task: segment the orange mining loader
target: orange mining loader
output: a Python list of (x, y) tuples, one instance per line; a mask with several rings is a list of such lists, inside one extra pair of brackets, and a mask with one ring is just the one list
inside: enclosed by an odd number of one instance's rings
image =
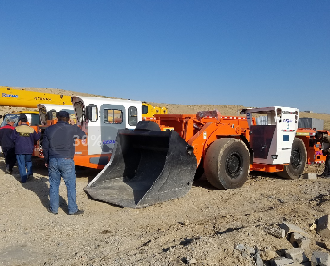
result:
[(323, 141), (325, 136), (330, 134), (330, 132), (325, 130), (319, 130), (304, 128), (299, 128), (296, 133), (296, 137), (302, 140), (306, 149), (306, 163), (309, 164), (320, 164), (324, 163), (326, 159), (326, 155), (323, 155), (322, 151), (324, 148), (325, 143)]
[[(145, 121), (139, 122), (135, 130), (122, 130), (118, 132), (114, 153), (110, 161), (105, 167), (88, 185), (85, 190), (92, 198), (121, 206), (136, 208), (145, 207), (160, 202), (184, 196), (191, 187), (195, 176), (203, 172), (210, 183), (218, 189), (233, 189), (241, 187), (247, 179), (250, 170), (276, 173), (285, 178), (294, 179), (299, 177), (302, 173), (306, 163), (307, 153), (305, 145), (308, 141), (306, 136), (295, 137), (298, 128), (299, 112), (297, 108), (275, 106), (271, 107), (249, 109), (243, 110), (247, 117), (239, 116), (230, 117), (222, 116), (216, 111), (200, 112), (196, 114), (171, 114), (155, 115), (157, 122)], [(255, 117), (262, 115), (266, 117), (264, 124), (257, 124)]]
[(327, 137), (330, 133), (330, 132), (324, 129), (324, 121), (320, 119), (304, 117), (299, 119), (298, 128), (296, 135), (297, 138), (301, 138), (304, 142), (307, 152), (307, 164), (320, 164), (324, 163), (326, 159), (326, 155), (323, 155), (322, 150), (326, 150), (329, 143), (327, 143)]

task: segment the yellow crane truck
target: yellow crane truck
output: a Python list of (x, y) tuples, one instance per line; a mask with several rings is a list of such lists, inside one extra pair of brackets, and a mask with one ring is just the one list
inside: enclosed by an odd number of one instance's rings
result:
[[(29, 108), (37, 108), (38, 104), (46, 104), (67, 105), (71, 105), (71, 96), (58, 95), (54, 94), (38, 92), (23, 90), (13, 89), (9, 87), (0, 86), (0, 106), (24, 107)], [(6, 114), (0, 117), (4, 117), (1, 127), (6, 123), (6, 118), (10, 117), (14, 120), (18, 120), (20, 114), (23, 113), (27, 115), (28, 121), (31, 126), (39, 126), (39, 112), (35, 111), (19, 111)]]
[[(46, 93), (24, 90), (14, 89), (10, 87), (0, 86), (0, 106), (26, 107), (27, 108), (38, 108), (39, 104), (66, 105), (72, 105), (71, 100), (71, 96), (61, 95), (56, 94)], [(17, 121), (20, 114), (23, 113), (27, 115), (29, 122), (31, 126), (39, 126), (39, 112), (35, 111), (20, 111), (18, 112), (13, 112), (9, 114), (2, 116), (0, 114), (0, 118), (4, 118), (1, 126), (5, 125), (6, 121), (5, 117), (9, 117)], [(142, 117), (145, 119), (152, 117), (156, 114), (167, 114), (168, 112), (166, 107), (160, 107), (151, 105), (143, 101), (142, 106)]]

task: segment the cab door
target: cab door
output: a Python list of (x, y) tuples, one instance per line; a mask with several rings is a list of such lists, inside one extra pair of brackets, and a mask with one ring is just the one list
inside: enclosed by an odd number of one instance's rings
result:
[(116, 105), (104, 104), (100, 106), (99, 115), (99, 120), (97, 124), (89, 123), (88, 130), (88, 155), (101, 154), (111, 154), (114, 147), (115, 142), (118, 130), (126, 128), (126, 111), (124, 105)]

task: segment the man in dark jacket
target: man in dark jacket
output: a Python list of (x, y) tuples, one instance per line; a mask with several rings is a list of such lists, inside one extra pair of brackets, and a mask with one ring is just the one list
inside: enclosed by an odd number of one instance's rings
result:
[(323, 151), (322, 149), (323, 155), (326, 155), (326, 158), (324, 170), (322, 174), (321, 175), (317, 175), (319, 176), (317, 177), (330, 178), (330, 135), (326, 134), (323, 137)]
[(10, 118), (8, 118), (6, 122), (8, 123), (4, 126), (0, 128), (0, 143), (2, 150), (3, 153), (5, 157), (6, 169), (6, 173), (7, 173), (11, 174), (14, 166), (16, 162), (15, 147), (15, 143), (12, 141), (11, 136), (12, 133), (15, 129), (13, 125), (14, 125), (15, 121)]
[(73, 158), (75, 153), (75, 138), (84, 138), (85, 134), (78, 126), (69, 124), (68, 121), (70, 120), (69, 113), (65, 111), (61, 111), (57, 113), (58, 123), (47, 128), (44, 133), (42, 145), (45, 162), (45, 166), (48, 168), (50, 187), (50, 206), (48, 211), (54, 214), (58, 214), (59, 202), (59, 185), (62, 177), (67, 187), (68, 205), (68, 215), (78, 215), (83, 213), (83, 210), (79, 210), (76, 201), (76, 179), (75, 166)]
[(26, 183), (27, 179), (33, 177), (32, 162), (32, 156), (34, 148), (34, 144), (40, 137), (40, 133), (35, 131), (33, 128), (28, 125), (27, 120), (27, 116), (24, 114), (20, 114), (19, 121), (18, 125), (12, 133), (11, 138), (15, 144), (15, 152), (21, 179), (21, 183)]

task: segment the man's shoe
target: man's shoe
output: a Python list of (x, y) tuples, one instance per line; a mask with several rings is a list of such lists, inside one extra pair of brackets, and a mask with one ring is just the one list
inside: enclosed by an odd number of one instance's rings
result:
[(8, 174), (11, 174), (11, 171), (8, 169), (7, 169), (4, 171)]
[(51, 207), (47, 208), (47, 210), (48, 212), (53, 214), (56, 215), (59, 213), (52, 212), (50, 208)]
[(27, 178), (27, 182), (29, 180), (31, 180), (33, 179), (33, 175), (29, 175)]
[(78, 210), (78, 211), (72, 214), (68, 214), (71, 215), (80, 215), (84, 214), (84, 210)]

